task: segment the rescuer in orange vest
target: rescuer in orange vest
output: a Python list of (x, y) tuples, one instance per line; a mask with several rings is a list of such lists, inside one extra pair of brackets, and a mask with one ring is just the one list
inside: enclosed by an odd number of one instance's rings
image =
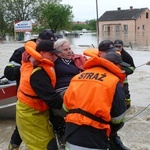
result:
[[(49, 118), (50, 116), (49, 112), (49, 108), (57, 109), (61, 109), (63, 101), (59, 94), (56, 93), (54, 88), (55, 86), (56, 80), (54, 68), (54, 64), (53, 62), (57, 59), (56, 55), (59, 51), (53, 48), (53, 42), (49, 40), (42, 40), (37, 46), (30, 42), (30, 44), (26, 43), (25, 46), (26, 51), (35, 59), (37, 59), (40, 63), (36, 66), (32, 66), (31, 62), (22, 62), (21, 71), (21, 76), (20, 83), (18, 88), (17, 97), (18, 99), (16, 109), (16, 120), (19, 133), (22, 139), (28, 148), (30, 150), (56, 150), (58, 149), (55, 137), (53, 131), (52, 126), (49, 122)], [(37, 48), (35, 52), (35, 47)]]
[[(114, 43), (112, 41), (108, 40), (104, 40), (102, 41), (101, 41), (98, 47), (98, 50), (94, 48), (95, 49), (91, 48), (93, 49), (86, 49), (84, 52), (84, 54), (90, 57), (105, 57), (106, 54), (110, 52), (114, 52), (119, 54), (121, 56), (120, 50), (119, 52), (117, 47), (115, 50), (114, 45)], [(114, 144), (115, 148), (112, 149), (114, 150), (116, 148), (118, 150), (118, 149), (121, 150), (128, 150), (128, 149), (122, 142), (120, 138), (117, 133), (116, 131), (116, 134), (111, 135), (110, 139), (112, 147)], [(124, 70), (124, 69), (129, 68), (131, 67), (129, 66), (127, 67), (121, 67), (123, 73), (126, 74)], [(115, 61), (115, 59), (111, 59), (111, 61)], [(124, 79), (123, 84), (125, 81)], [(124, 89), (124, 86), (123, 87)]]
[[(116, 61), (115, 64), (103, 58), (97, 57), (101, 54), (100, 50), (97, 56), (94, 56), (88, 59), (84, 65), (85, 71), (84, 71), (77, 75), (72, 79), (70, 84), (64, 95), (64, 102), (63, 107), (68, 113), (65, 119), (66, 123), (66, 134), (65, 132), (66, 140), (66, 150), (73, 150), (77, 149), (84, 150), (93, 150), (106, 149), (110, 148), (109, 141), (109, 137), (117, 132), (123, 125), (125, 114), (126, 109), (124, 100), (125, 98), (122, 85), (125, 78), (125, 74), (123, 74), (120, 68), (116, 64), (127, 66), (129, 65), (121, 61)], [(114, 51), (115, 55), (115, 49), (112, 45), (112, 47), (107, 47), (106, 51)], [(118, 60), (121, 60), (120, 55), (117, 54)], [(105, 57), (106, 55), (102, 56)]]
[[(18, 89), (20, 78), (20, 70), (22, 58), (22, 54), (25, 50), (25, 46), (21, 47), (15, 50), (9, 60), (9, 64), (5, 67), (4, 72), (5, 77), (10, 80), (12, 81), (16, 80), (17, 87)], [(19, 146), (21, 145), (22, 141), (21, 137), (20, 137), (17, 127), (17, 125), (11, 136), (10, 142), (8, 146), (8, 150), (19, 150)], [(37, 38), (38, 39), (32, 39), (29, 41), (34, 41), (38, 45), (41, 40), (49, 40), (54, 41), (55, 38), (53, 32), (50, 30), (42, 30), (44, 31), (40, 32)]]

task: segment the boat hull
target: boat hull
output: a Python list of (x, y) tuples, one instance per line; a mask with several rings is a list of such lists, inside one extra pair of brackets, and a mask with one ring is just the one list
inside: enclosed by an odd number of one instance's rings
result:
[(0, 85), (0, 119), (15, 119), (16, 113), (16, 100), (17, 102), (16, 93), (16, 84), (15, 82), (11, 82), (9, 83), (4, 85)]

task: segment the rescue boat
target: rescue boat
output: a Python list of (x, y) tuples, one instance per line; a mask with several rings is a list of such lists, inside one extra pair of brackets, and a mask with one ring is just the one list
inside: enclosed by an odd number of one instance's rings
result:
[(13, 119), (15, 118), (16, 110), (16, 100), (17, 102), (16, 93), (16, 83), (17, 82), (13, 81), (14, 82), (6, 80), (5, 82), (1, 80), (0, 81), (0, 119)]

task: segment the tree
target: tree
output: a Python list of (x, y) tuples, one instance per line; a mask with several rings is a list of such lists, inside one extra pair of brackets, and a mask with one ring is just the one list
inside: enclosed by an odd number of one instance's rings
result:
[(4, 15), (4, 11), (3, 13), (0, 9), (0, 37), (3, 39), (5, 35), (5, 30), (7, 29), (7, 25), (5, 21), (4, 20), (4, 16), (3, 18)]
[(46, 28), (54, 30), (54, 32), (58, 30), (62, 30), (66, 28), (69, 28), (72, 22), (73, 16), (72, 11), (72, 7), (69, 5), (63, 5), (58, 3), (54, 3), (50, 2), (52, 3), (44, 4), (43, 5), (41, 9), (41, 14), (40, 21), (41, 25), (42, 25)]
[(85, 29), (90, 30), (90, 28), (88, 24), (85, 24), (73, 23), (72, 28), (72, 30), (80, 30)]
[(96, 20), (94, 19), (92, 20), (86, 20), (86, 24), (82, 24), (78, 23), (78, 22), (73, 24), (72, 26), (72, 30), (80, 30), (85, 29), (95, 31), (96, 29)]
[(96, 20), (94, 18), (93, 20), (89, 20), (88, 22), (88, 26), (89, 25), (91, 30), (96, 30)]
[[(42, 12), (38, 11), (41, 5), (51, 2), (53, 2), (58, 3), (62, 1), (60, 0), (0, 0), (0, 16), (1, 14), (0, 22), (1, 32), (3, 29), (3, 32), (10, 31), (13, 33), (13, 29), (14, 27), (13, 25), (15, 20), (20, 21), (28, 21), (32, 19), (38, 19), (40, 15), (38, 15)], [(7, 25), (2, 27), (1, 21), (3, 20), (3, 24), (5, 22), (6, 24)], [(7, 29), (4, 28), (7, 27)]]

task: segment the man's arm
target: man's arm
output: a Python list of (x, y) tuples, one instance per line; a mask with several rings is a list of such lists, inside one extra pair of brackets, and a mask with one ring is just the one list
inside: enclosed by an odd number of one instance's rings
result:
[(20, 66), (14, 66), (13, 64), (9, 64), (11, 65), (5, 67), (4, 71), (4, 75), (7, 79), (12, 81), (16, 80), (20, 80)]
[(113, 102), (112, 105), (111, 114), (111, 118), (112, 116), (110, 127), (111, 125), (111, 131), (112, 129), (111, 134), (112, 134), (116, 133), (124, 124), (125, 114), (126, 108), (125, 101), (125, 97), (122, 85), (119, 82), (116, 86), (116, 89)]
[(39, 97), (41, 99), (52, 109), (61, 109), (62, 107), (63, 100), (58, 93), (56, 93), (51, 83), (51, 80), (47, 74), (44, 70), (39, 70), (35, 71), (31, 76), (30, 81), (31, 86), (36, 93)]
[(130, 66), (130, 67), (123, 68), (124, 72), (125, 70), (126, 75), (129, 75), (133, 73), (135, 69), (135, 66), (134, 61), (132, 57), (129, 53), (124, 50), (122, 50), (122, 52), (121, 56), (123, 61), (131, 65)]
[(9, 64), (4, 68), (4, 75), (7, 79), (12, 81), (16, 80), (18, 85), (19, 85), (20, 75), (20, 69), (22, 57), (22, 54), (24, 51), (25, 50), (24, 47), (22, 47), (17, 49), (16, 49), (12, 55), (9, 60)]
[(22, 57), (22, 53), (26, 50), (25, 49), (24, 47), (19, 47), (21, 48), (16, 49), (12, 55), (9, 60), (9, 62), (14, 62), (18, 64), (21, 64)]

